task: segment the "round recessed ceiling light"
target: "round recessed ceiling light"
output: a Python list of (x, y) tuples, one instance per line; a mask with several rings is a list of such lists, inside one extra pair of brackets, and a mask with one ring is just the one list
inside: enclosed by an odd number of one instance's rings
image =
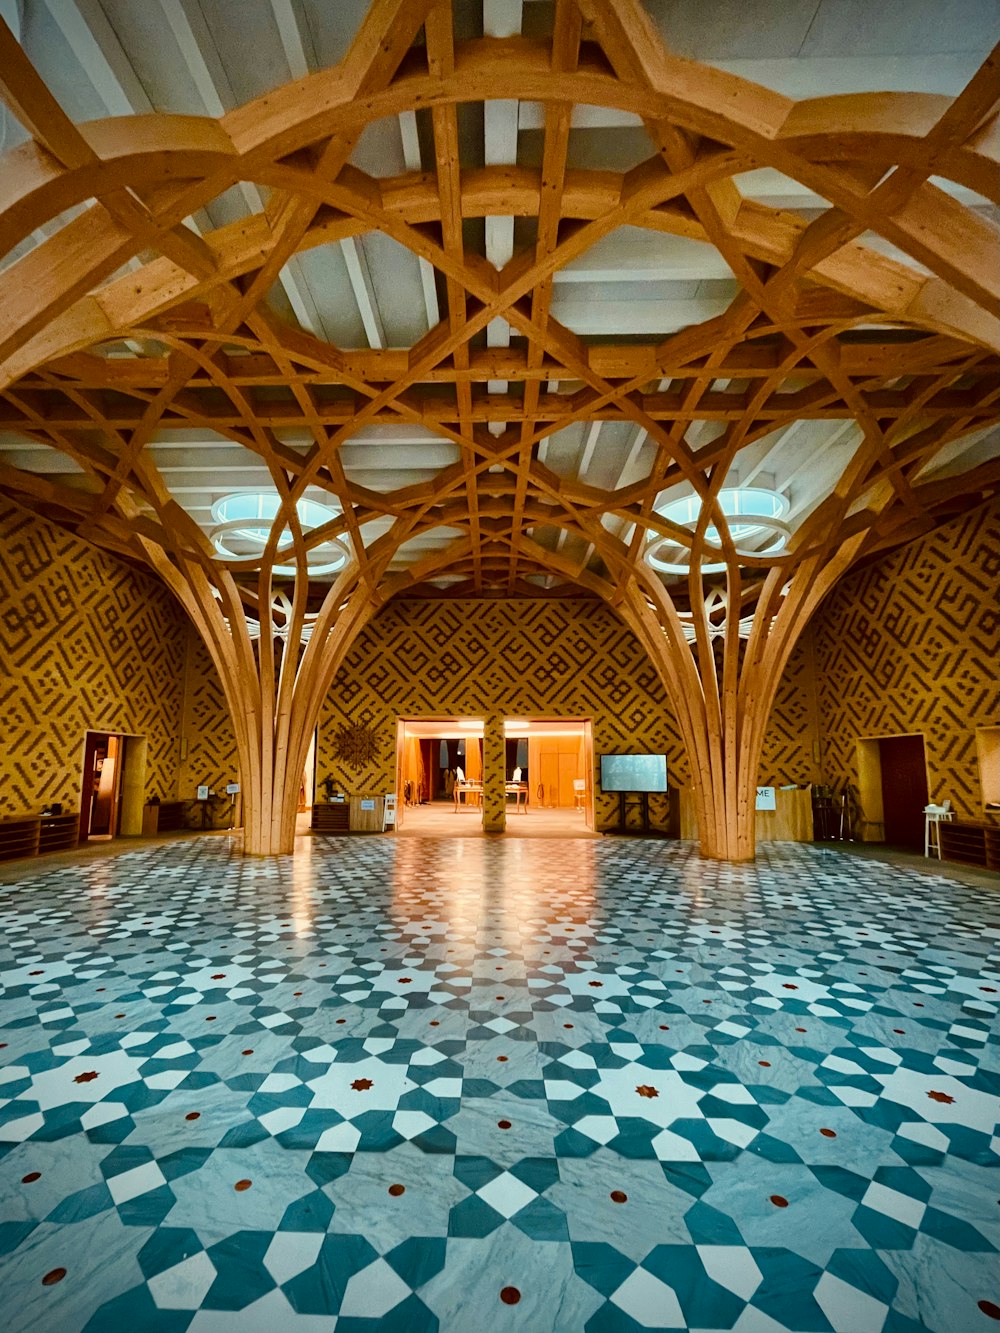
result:
[[(227, 560), (245, 560), (260, 555), (270, 539), (272, 527), (281, 505), (279, 495), (267, 492), (242, 492), (222, 497), (212, 505), (212, 514), (215, 524), (209, 535), (217, 552)], [(308, 574), (313, 577), (339, 572), (349, 561), (349, 551), (338, 538), (330, 538), (307, 552)], [(295, 504), (301, 528), (306, 533), (331, 522), (340, 516), (340, 509), (313, 500), (302, 499)], [(273, 574), (294, 577), (298, 571), (296, 565), (274, 565)], [(279, 546), (285, 545), (292, 540), (287, 526), (279, 534)]]
[[(718, 506), (727, 521), (728, 532), (738, 556), (765, 557), (780, 554), (785, 548), (791, 531), (784, 519), (790, 507), (788, 499), (776, 491), (762, 487), (724, 488), (717, 497)], [(687, 575), (690, 565), (690, 547), (670, 536), (653, 535), (647, 544), (645, 556), (649, 564), (660, 573)], [(699, 518), (702, 502), (700, 496), (692, 495), (657, 506), (655, 511), (658, 516), (693, 531)], [(705, 533), (705, 550), (714, 555), (721, 555), (721, 539), (716, 527), (710, 524)], [(707, 574), (726, 572), (725, 561), (702, 563), (700, 572)], [(774, 534), (770, 541), (762, 545), (768, 534)]]

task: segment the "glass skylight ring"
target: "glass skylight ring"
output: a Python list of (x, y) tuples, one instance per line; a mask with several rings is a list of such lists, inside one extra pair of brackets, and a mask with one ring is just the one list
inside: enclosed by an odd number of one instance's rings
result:
[[(649, 564), (660, 573), (685, 574), (689, 573), (691, 552), (673, 536), (659, 536), (652, 539), (646, 547), (645, 556)], [(767, 531), (777, 533), (775, 539), (768, 545), (759, 549), (749, 550), (734, 541), (735, 553), (738, 559), (759, 559), (780, 554), (785, 548), (792, 531), (782, 519), (759, 516), (752, 529), (753, 533)], [(725, 572), (728, 565), (724, 562), (702, 563), (700, 572), (707, 574)], [(661, 553), (665, 547), (670, 548), (680, 556), (685, 557), (682, 562), (666, 559)], [(706, 541), (702, 548), (711, 555), (719, 555), (722, 548)], [(749, 534), (744, 533), (742, 540)]]
[[(219, 555), (228, 560), (239, 561), (259, 560), (263, 553), (267, 538), (261, 542), (255, 530), (246, 528), (247, 518), (239, 517), (216, 525), (208, 535)], [(340, 572), (350, 559), (350, 552), (339, 538), (327, 538), (319, 545), (307, 552), (307, 568), (310, 576)], [(231, 534), (243, 536), (245, 540), (257, 546), (257, 550), (249, 554), (233, 551), (225, 539)], [(273, 573), (294, 577), (297, 572), (297, 566), (275, 565)], [(281, 545), (286, 545), (291, 538), (287, 538)], [(313, 558), (322, 562), (315, 564)]]

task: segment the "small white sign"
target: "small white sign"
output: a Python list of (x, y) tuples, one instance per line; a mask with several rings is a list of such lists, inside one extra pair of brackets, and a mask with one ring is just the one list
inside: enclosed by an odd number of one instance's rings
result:
[(376, 807), (376, 803), (374, 799), (362, 799), (360, 803), (360, 809), (363, 811), (374, 811)]
[(226, 787), (226, 794), (233, 795), (240, 793), (240, 785), (237, 783), (229, 783)]
[(197, 799), (200, 801), (209, 800), (210, 790), (207, 785), (199, 785), (197, 788)]
[(756, 810), (772, 811), (776, 811), (776, 788), (772, 786), (756, 787)]

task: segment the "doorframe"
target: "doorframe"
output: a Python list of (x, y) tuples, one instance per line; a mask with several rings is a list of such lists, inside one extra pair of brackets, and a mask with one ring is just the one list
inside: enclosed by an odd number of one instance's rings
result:
[(856, 738), (855, 745), (856, 770), (858, 778), (860, 817), (860, 841), (865, 842), (885, 842), (885, 835), (880, 742), (884, 740), (908, 738), (920, 739), (923, 748), (925, 776), (930, 794), (930, 774), (927, 759), (927, 738), (924, 732), (894, 732)]
[(110, 838), (141, 836), (143, 816), (148, 750), (147, 735), (100, 727), (86, 727), (84, 731), (79, 766), (81, 777), (79, 791), (80, 819), (79, 842), (87, 842), (90, 836), (90, 809), (84, 810), (84, 792), (92, 804), (94, 785), (84, 770), (88, 747), (88, 739), (91, 735), (115, 738), (120, 742), (120, 751), (115, 778), (116, 794), (110, 827)]
[[(485, 747), (484, 740), (486, 715), (451, 714), (441, 712), (437, 713), (397, 715), (395, 773), (395, 787), (397, 799), (397, 827), (401, 826), (405, 818), (403, 795), (403, 760), (407, 723), (424, 723), (439, 724), (443, 727), (456, 723), (478, 723), (484, 730), (480, 733), (468, 732), (463, 739), (474, 739), (480, 742), (481, 752), (485, 769)], [(480, 823), (485, 829), (485, 800), (481, 805)], [(458, 727), (458, 739), (462, 739), (462, 728)], [(449, 738), (456, 739), (453, 731)]]
[(561, 716), (546, 714), (535, 715), (523, 712), (503, 717), (504, 735), (506, 740), (508, 722), (514, 718), (521, 719), (529, 723), (551, 723), (581, 726), (584, 754), (584, 774), (587, 784), (585, 800), (583, 810), (584, 826), (590, 833), (596, 830), (596, 776), (593, 726), (594, 720), (592, 716), (575, 715)]

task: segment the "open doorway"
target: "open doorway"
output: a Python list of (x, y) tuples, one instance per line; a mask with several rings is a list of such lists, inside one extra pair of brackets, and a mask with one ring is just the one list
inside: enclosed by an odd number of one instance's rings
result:
[(904, 734), (893, 736), (860, 738), (857, 743), (857, 753), (863, 840), (884, 842), (890, 845), (916, 850), (922, 849), (924, 838), (924, 809), (928, 802), (928, 784), (923, 734)]
[[(585, 718), (505, 718), (505, 747), (507, 791), (507, 832), (518, 836), (573, 836), (594, 829), (594, 769), (592, 720)], [(530, 817), (525, 824), (517, 817), (522, 811)]]
[(145, 736), (87, 730), (85, 737), (81, 794), (79, 842), (111, 840), (117, 836), (137, 836), (141, 833), (147, 745)]
[(461, 836), (483, 831), (483, 719), (443, 716), (431, 718), (401, 718), (398, 723), (397, 746), (397, 828), (429, 835)]
[[(505, 719), (504, 774), (507, 810), (505, 836), (593, 836), (594, 817), (592, 720), (581, 718), (520, 718)], [(397, 789), (399, 796), (397, 830), (404, 834), (426, 836), (480, 836), (483, 832), (483, 720), (477, 717), (400, 718), (397, 735)]]

